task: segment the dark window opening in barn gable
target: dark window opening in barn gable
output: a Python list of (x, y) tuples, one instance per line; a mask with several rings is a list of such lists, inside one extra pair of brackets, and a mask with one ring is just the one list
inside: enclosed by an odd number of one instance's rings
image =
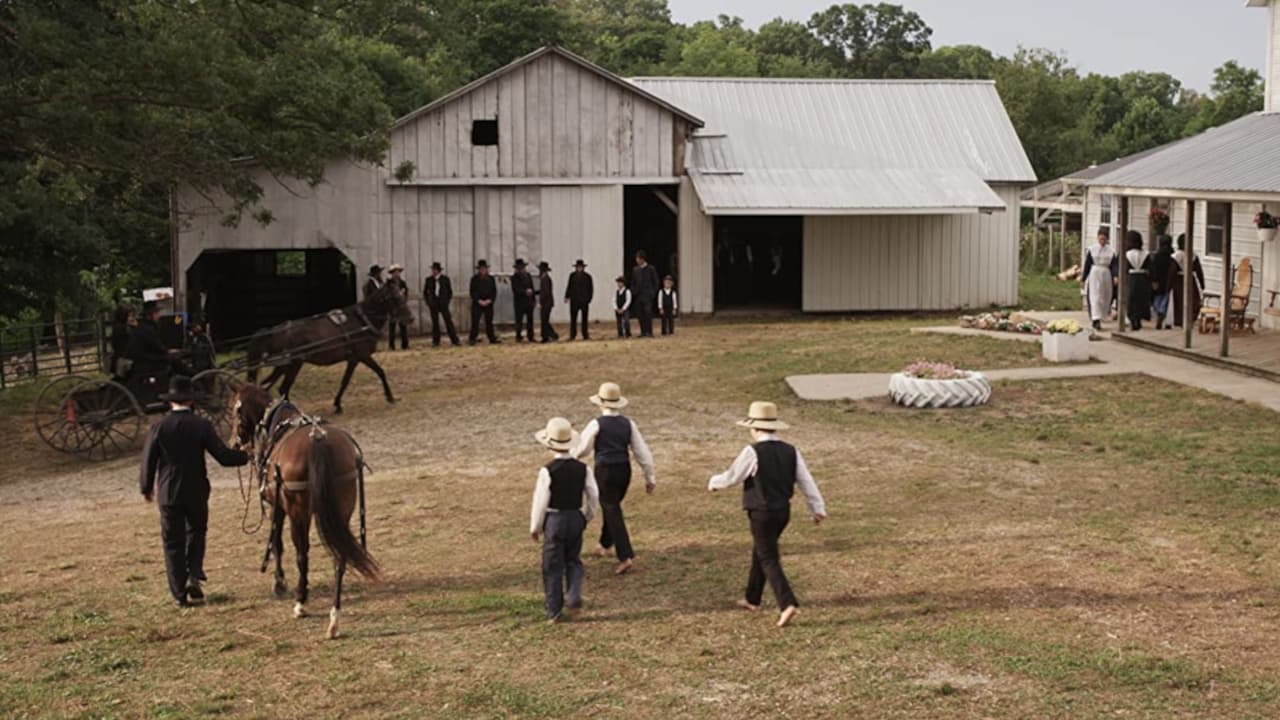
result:
[(473, 120), (471, 135), (471, 141), (474, 146), (497, 146), (499, 141), (498, 128), (498, 122), (495, 117), (494, 119), (479, 119)]

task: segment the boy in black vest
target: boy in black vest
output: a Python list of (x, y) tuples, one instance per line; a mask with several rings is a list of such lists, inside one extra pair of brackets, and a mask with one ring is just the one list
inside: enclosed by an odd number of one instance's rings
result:
[(826, 517), (823, 499), (798, 450), (777, 438), (776, 431), (788, 428), (787, 424), (778, 420), (776, 405), (770, 402), (753, 402), (750, 406), (748, 418), (737, 424), (750, 429), (753, 440), (737, 457), (729, 470), (710, 479), (708, 490), (713, 492), (742, 483), (744, 487), (743, 504), (748, 515), (753, 541), (752, 562), (744, 599), (738, 601), (739, 606), (751, 611), (759, 611), (766, 578), (774, 592), (780, 614), (777, 626), (784, 627), (791, 622), (798, 610), (798, 602), (782, 569), (778, 541), (789, 521), (791, 500), (795, 487), (799, 485), (815, 524), (820, 524)]
[(629, 312), (632, 300), (631, 292), (626, 286), (624, 276), (617, 276), (616, 281), (617, 289), (615, 293), (615, 310), (618, 338), (631, 337), (630, 316)]
[(661, 319), (661, 334), (666, 335), (674, 334), (674, 320), (678, 313), (678, 298), (673, 286), (674, 282), (672, 276), (668, 275), (663, 279), (663, 288), (658, 293), (657, 309)]
[(559, 622), (566, 605), (570, 614), (576, 614), (582, 608), (582, 589), (585, 573), (581, 559), (581, 547), (585, 527), (597, 510), (599, 493), (592, 471), (583, 463), (571, 457), (569, 451), (575, 439), (570, 423), (562, 418), (552, 418), (544, 429), (534, 434), (537, 441), (552, 450), (555, 458), (539, 471), (531, 508), (530, 533), (535, 544), (542, 537), (542, 570), (547, 620), (552, 624)]
[(625, 574), (633, 567), (635, 557), (621, 507), (631, 480), (630, 454), (634, 454), (644, 473), (646, 492), (652, 494), (655, 487), (655, 471), (652, 455), (635, 422), (619, 413), (628, 403), (616, 383), (606, 382), (601, 385), (597, 394), (588, 400), (601, 409), (601, 417), (590, 422), (585, 428), (572, 455), (580, 459), (589, 453), (594, 453), (594, 470), (599, 486), (603, 525), (600, 537), (600, 556), (608, 556), (610, 548), (614, 548), (619, 562), (614, 571), (616, 575)]

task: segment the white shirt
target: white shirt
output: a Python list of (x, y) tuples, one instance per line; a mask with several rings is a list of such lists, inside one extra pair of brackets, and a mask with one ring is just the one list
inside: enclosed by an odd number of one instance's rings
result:
[[(551, 478), (550, 473), (544, 465), (539, 472), (535, 486), (530, 517), (530, 533), (540, 533), (548, 510), (551, 497)], [(584, 499), (581, 509), (588, 523), (593, 518), (599, 506), (599, 495), (597, 483), (589, 465), (586, 472)], [(555, 459), (569, 459), (570, 455), (564, 452), (556, 452)]]
[[(758, 460), (753, 445), (747, 445), (726, 472), (711, 477), (708, 486), (708, 490), (722, 490), (738, 485), (756, 473), (758, 466)], [(800, 451), (796, 448), (796, 482), (805, 499), (811, 514), (825, 516), (825, 504), (816, 484), (805, 463)], [(777, 441), (781, 440), (773, 432), (760, 435), (759, 442)]]
[(673, 312), (678, 312), (678, 297), (675, 290), (664, 288), (660, 290), (657, 301), (657, 306), (660, 311), (663, 306), (663, 299), (664, 295), (670, 295), (672, 299)]
[[(629, 419), (631, 430), (630, 444), (632, 453), (639, 464), (644, 474), (646, 486), (652, 486), (656, 485), (655, 472), (655, 464), (651, 453), (635, 422)], [(580, 459), (585, 457), (594, 450), (594, 443), (599, 431), (599, 422), (593, 418), (585, 427), (580, 435), (578, 446), (571, 451), (572, 456)], [(613, 416), (620, 415), (618, 411), (608, 408), (601, 408), (603, 416)]]
[(622, 293), (624, 296), (624, 304), (619, 308), (616, 303), (616, 296), (614, 305), (616, 311), (623, 312), (627, 310), (631, 304), (632, 298), (631, 291), (627, 288), (623, 288)]

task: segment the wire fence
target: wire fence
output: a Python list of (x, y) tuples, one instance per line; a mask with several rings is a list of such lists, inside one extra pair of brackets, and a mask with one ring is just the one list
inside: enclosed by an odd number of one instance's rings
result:
[(105, 324), (103, 318), (83, 318), (47, 323), (7, 326), (0, 329), (0, 390), (62, 375), (101, 372), (104, 368), (106, 352)]

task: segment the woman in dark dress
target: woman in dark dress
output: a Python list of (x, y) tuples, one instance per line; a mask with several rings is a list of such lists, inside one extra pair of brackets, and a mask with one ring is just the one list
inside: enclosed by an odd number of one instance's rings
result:
[(1140, 232), (1131, 230), (1126, 237), (1128, 272), (1126, 291), (1126, 309), (1131, 328), (1135, 331), (1141, 330), (1143, 320), (1150, 320), (1151, 312), (1152, 277), (1153, 264), (1151, 255), (1143, 249), (1143, 239)]
[(114, 378), (122, 378), (126, 373), (120, 365), (120, 361), (125, 357), (130, 338), (131, 327), (136, 324), (136, 318), (133, 310), (127, 306), (121, 305), (114, 312), (111, 325), (110, 342), (111, 353), (109, 361), (109, 369)]
[[(1177, 239), (1177, 251), (1173, 254), (1170, 272), (1170, 284), (1172, 288), (1172, 304), (1173, 326), (1178, 327), (1183, 327), (1184, 292), (1184, 282), (1183, 269), (1186, 265), (1185, 240), (1185, 234), (1180, 234)], [(1201, 305), (1201, 292), (1204, 286), (1205, 279), (1199, 256), (1193, 258), (1192, 268), (1193, 278), (1191, 289), (1191, 303), (1190, 316), (1192, 323), (1198, 317)]]
[[(1172, 269), (1174, 265), (1173, 257), (1174, 253), (1172, 237), (1166, 235), (1162, 235), (1157, 238), (1159, 246), (1158, 250), (1152, 258), (1152, 272), (1151, 277), (1154, 290), (1152, 305), (1155, 313), (1156, 329), (1162, 329), (1166, 326), (1172, 290)], [(1170, 322), (1168, 326), (1173, 327)]]

